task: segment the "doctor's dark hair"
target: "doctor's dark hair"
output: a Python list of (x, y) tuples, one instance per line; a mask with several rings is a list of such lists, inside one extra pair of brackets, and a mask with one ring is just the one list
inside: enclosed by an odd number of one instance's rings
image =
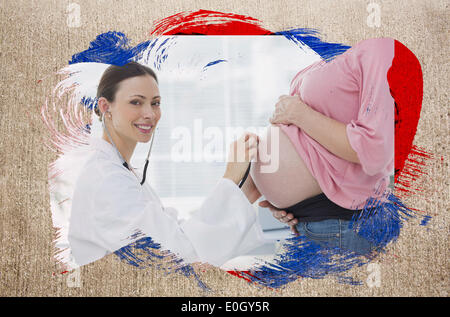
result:
[[(121, 82), (129, 78), (146, 75), (149, 75), (154, 78), (157, 83), (158, 83), (157, 77), (154, 71), (148, 67), (140, 64), (133, 61), (121, 66), (110, 65), (104, 72), (100, 80), (97, 90), (97, 100), (102, 97), (106, 98), (109, 102), (113, 102), (120, 83)], [(102, 115), (99, 109), (97, 104), (94, 109), (101, 122)]]

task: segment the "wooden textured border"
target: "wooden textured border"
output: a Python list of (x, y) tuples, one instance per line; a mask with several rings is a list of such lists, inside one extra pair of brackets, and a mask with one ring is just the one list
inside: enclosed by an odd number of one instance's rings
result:
[[(313, 1), (183, 1), (114, 1), (114, 6), (108, 1), (2, 1), (0, 5), (1, 45), (0, 60), (1, 64), (0, 179), (0, 296), (205, 296), (194, 280), (180, 275), (164, 275), (155, 269), (139, 270), (118, 261), (114, 255), (80, 269), (80, 288), (72, 274), (58, 274), (51, 258), (53, 234), (47, 184), (47, 166), (57, 157), (41, 143), (41, 136), (46, 133), (40, 118), (39, 106), (57, 81), (52, 73), (66, 65), (74, 53), (84, 50), (98, 34), (111, 30), (122, 31), (134, 44), (147, 40), (154, 21), (182, 11), (203, 9), (247, 15), (262, 21), (267, 29), (275, 31), (296, 27), (316, 28), (322, 32), (324, 40), (352, 45), (363, 39), (383, 36), (395, 38), (412, 50), (421, 62), (424, 79), (424, 94), (422, 111), (414, 143), (433, 155), (415, 185), (421, 189), (403, 200), (407, 205), (426, 212), (433, 217), (428, 226), (406, 225), (397, 243), (388, 248), (388, 252), (377, 260), (381, 275), (381, 287), (368, 285), (354, 286), (339, 284), (335, 279), (313, 280), (309, 279), (299, 280), (278, 291), (257, 289), (246, 282), (217, 269), (198, 270), (202, 280), (214, 290), (212, 296), (448, 296), (448, 199), (449, 195), (448, 158), (448, 46), (448, 10), (446, 1)], [(379, 3), (380, 13), (380, 27), (368, 17), (372, 11), (368, 6), (370, 2)], [(365, 282), (370, 274), (366, 267), (351, 270), (352, 274)], [(72, 14), (79, 9), (79, 21)]]

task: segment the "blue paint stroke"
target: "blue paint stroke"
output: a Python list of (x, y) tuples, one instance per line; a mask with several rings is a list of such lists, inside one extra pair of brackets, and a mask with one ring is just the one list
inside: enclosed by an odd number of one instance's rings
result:
[(223, 62), (227, 62), (227, 60), (220, 59), (220, 60), (213, 61), (209, 63), (205, 66), (203, 67), (203, 71), (204, 71), (209, 67), (217, 64)]
[(184, 264), (182, 260), (172, 255), (166, 255), (158, 254), (157, 250), (161, 250), (161, 245), (155, 242), (149, 237), (144, 237), (114, 252), (115, 255), (119, 257), (119, 259), (135, 267), (142, 269), (149, 267), (155, 267), (158, 269), (166, 272), (166, 274), (171, 273), (178, 273), (182, 274), (188, 278), (192, 276), (196, 279), (198, 286), (204, 291), (209, 292), (212, 290), (204, 283), (203, 283), (191, 265)]
[(98, 35), (95, 40), (91, 42), (88, 49), (79, 53), (73, 55), (69, 63), (70, 64), (85, 62), (93, 62), (109, 64), (119, 66), (123, 66), (144, 52), (150, 44), (150, 41), (143, 42), (134, 47), (129, 47), (129, 40), (124, 33), (113, 31), (109, 31), (109, 32)]
[(431, 216), (425, 215), (422, 220), (420, 224), (422, 226), (426, 226), (432, 218)]
[[(361, 214), (351, 222), (351, 226), (358, 234), (371, 242), (375, 247), (376, 251), (369, 254), (359, 254), (350, 250), (344, 250), (337, 248), (330, 248), (325, 245), (314, 242), (303, 236), (287, 239), (284, 247), (287, 251), (280, 255), (274, 263), (267, 263), (250, 271), (242, 274), (257, 286), (279, 288), (299, 278), (311, 278), (316, 279), (328, 276), (335, 276), (338, 282), (353, 285), (362, 285), (362, 281), (357, 281), (344, 274), (353, 267), (363, 265), (369, 262), (390, 243), (397, 240), (404, 222), (416, 216), (414, 212), (406, 207), (398, 198), (390, 194), (385, 202), (369, 199)], [(139, 44), (135, 47), (129, 47), (129, 41), (123, 33), (111, 31), (100, 35), (90, 45), (89, 49), (80, 53), (73, 55), (69, 64), (84, 62), (97, 62), (121, 66), (141, 56), (147, 49), (147, 60), (155, 46), (158, 54), (153, 61), (155, 68), (159, 69), (168, 56), (169, 38), (161, 42), (157, 39)], [(182, 260), (172, 256), (162, 255), (154, 251), (162, 249), (160, 245), (153, 242), (150, 237), (145, 237), (114, 252), (122, 261), (139, 268), (154, 266), (169, 273), (174, 272), (180, 273), (188, 277), (193, 276), (202, 290), (210, 290), (200, 279), (191, 265), (185, 265)], [(346, 51), (350, 46), (334, 43), (327, 43), (320, 40), (318, 31), (313, 29), (300, 28), (274, 33), (281, 35), (294, 42), (302, 49), (306, 45), (320, 55), (324, 60), (329, 61)], [(87, 108), (92, 109), (96, 107), (96, 98), (83, 98), (82, 102)], [(425, 215), (420, 225), (426, 226), (432, 217)], [(226, 60), (217, 60), (207, 64), (204, 69), (211, 66)]]
[(91, 110), (96, 108), (97, 106), (98, 101), (97, 98), (94, 98), (83, 96), (81, 100), (81, 102), (87, 109)]
[(404, 222), (416, 217), (416, 213), (406, 207), (394, 194), (390, 194), (387, 198), (389, 202), (381, 202), (372, 198), (368, 199), (360, 215), (354, 219), (352, 221), (351, 225), (357, 230), (359, 235), (363, 237), (380, 249), (386, 247), (388, 243), (397, 240)]
[(168, 55), (167, 50), (168, 52), (168, 47), (166, 47), (167, 44), (170, 39), (169, 37), (168, 39), (166, 39), (160, 44), (156, 50), (157, 51), (155, 52), (160, 54), (157, 54), (156, 59), (154, 63), (154, 67), (159, 70), (160, 70), (161, 64), (167, 59)]
[[(343, 274), (353, 267), (365, 265), (375, 258), (388, 244), (397, 240), (404, 222), (417, 217), (417, 213), (408, 208), (393, 194), (389, 194), (385, 202), (369, 199), (360, 214), (351, 221), (349, 226), (373, 245), (373, 251), (363, 254), (349, 250), (328, 247), (324, 244), (313, 241), (304, 236), (295, 237), (287, 240), (284, 246), (286, 250), (274, 263), (267, 263), (263, 266), (251, 270), (249, 274), (243, 273), (244, 276), (257, 285), (279, 288), (299, 278), (322, 278), (326, 276), (335, 277), (339, 283), (354, 285), (363, 285), (362, 281), (355, 280)], [(425, 216), (423, 222), (428, 220), (430, 216)]]
[(273, 33), (276, 35), (282, 35), (295, 43), (300, 46), (300, 48), (304, 45), (306, 45), (313, 50), (323, 58), (326, 62), (331, 61), (335, 57), (345, 52), (345, 51), (351, 47), (349, 46), (338, 43), (330, 43), (324, 42), (318, 37), (321, 33), (317, 30), (308, 28), (299, 28)]
[(300, 278), (305, 278), (320, 279), (329, 276), (336, 276), (340, 282), (344, 282), (353, 285), (361, 285), (362, 283), (342, 274), (356, 265), (360, 266), (367, 263), (370, 260), (365, 260), (356, 256), (353, 252), (342, 250), (338, 248), (330, 248), (311, 240), (304, 236), (300, 236), (286, 240), (284, 247), (287, 251), (283, 254), (273, 263), (267, 263), (267, 265), (251, 270), (249, 274), (243, 273), (244, 276), (257, 285), (273, 288), (279, 288)]

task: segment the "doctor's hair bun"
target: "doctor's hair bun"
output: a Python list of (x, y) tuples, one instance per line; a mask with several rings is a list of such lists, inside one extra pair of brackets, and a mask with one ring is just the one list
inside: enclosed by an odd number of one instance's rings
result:
[[(110, 65), (104, 72), (100, 80), (97, 90), (97, 100), (102, 97), (106, 98), (109, 102), (113, 102), (120, 82), (129, 78), (138, 76), (149, 75), (154, 78), (157, 83), (158, 83), (157, 77), (154, 71), (150, 68), (136, 62), (132, 61), (122, 66)], [(102, 114), (99, 109), (97, 104), (94, 109), (101, 122)]]

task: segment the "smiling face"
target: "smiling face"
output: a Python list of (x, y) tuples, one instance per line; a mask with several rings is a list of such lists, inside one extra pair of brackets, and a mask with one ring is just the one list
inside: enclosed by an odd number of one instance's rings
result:
[(129, 78), (120, 82), (114, 98), (113, 102), (102, 101), (98, 103), (104, 105), (109, 105), (109, 110), (111, 114), (110, 120), (106, 120), (105, 124), (112, 125), (114, 133), (119, 137), (122, 142), (132, 146), (139, 142), (145, 143), (149, 141), (154, 130), (161, 116), (160, 105), (161, 98), (156, 80), (149, 75), (142, 75)]

